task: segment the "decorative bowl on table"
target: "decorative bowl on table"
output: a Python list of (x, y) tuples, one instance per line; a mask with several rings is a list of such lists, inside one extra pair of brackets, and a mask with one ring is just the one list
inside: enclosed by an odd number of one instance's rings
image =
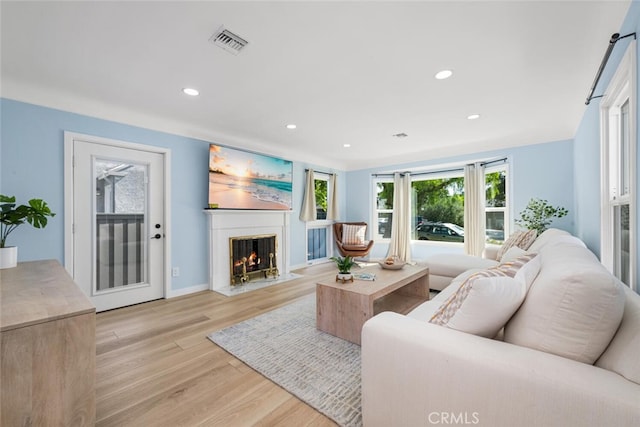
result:
[(394, 256), (390, 256), (392, 257), (388, 257), (383, 260), (379, 261), (380, 266), (384, 269), (397, 270), (404, 268), (405, 262)]

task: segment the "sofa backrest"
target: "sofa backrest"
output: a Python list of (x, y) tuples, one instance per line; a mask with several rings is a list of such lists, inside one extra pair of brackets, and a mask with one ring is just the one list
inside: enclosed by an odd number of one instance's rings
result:
[(528, 251), (537, 251), (541, 259), (540, 271), (530, 288), (524, 302), (505, 327), (504, 340), (514, 344), (532, 348), (587, 363), (593, 364), (609, 345), (621, 321), (624, 309), (625, 297), (622, 284), (604, 268), (595, 255), (587, 249), (583, 242), (565, 232), (544, 232), (539, 238), (543, 241)]
[(605, 351), (594, 365), (613, 371), (640, 385), (640, 295), (625, 286), (625, 297), (626, 295), (624, 314), (620, 325), (615, 336)]
[(531, 245), (528, 249), (529, 252), (538, 252), (546, 245), (556, 240), (561, 236), (571, 236), (571, 234), (566, 231), (559, 229), (554, 228), (550, 228), (541, 233)]

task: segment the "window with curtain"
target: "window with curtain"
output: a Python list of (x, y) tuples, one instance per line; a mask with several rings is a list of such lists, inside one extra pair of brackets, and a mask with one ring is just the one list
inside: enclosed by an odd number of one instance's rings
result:
[[(414, 172), (412, 176), (412, 195), (411, 199), (412, 219), (412, 240), (429, 241), (443, 241), (463, 244), (464, 240), (464, 173), (461, 169), (439, 173), (424, 173)], [(508, 172), (507, 164), (502, 164), (487, 167), (485, 171), (486, 199), (486, 243), (501, 244), (509, 233), (508, 202), (507, 190)], [(385, 177), (374, 178), (374, 188), (376, 199), (374, 217), (377, 223), (377, 239), (390, 239), (393, 216), (393, 177)]]

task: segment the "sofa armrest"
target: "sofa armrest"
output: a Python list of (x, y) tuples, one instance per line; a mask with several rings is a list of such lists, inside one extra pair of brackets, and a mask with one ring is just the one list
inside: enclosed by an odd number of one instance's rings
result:
[(410, 318), (396, 313), (384, 312), (365, 322), (362, 333), (362, 404), (364, 425), (368, 427), (385, 426), (425, 426), (450, 423), (454, 418), (460, 424), (489, 426), (640, 425), (640, 386), (610, 371), (542, 352), (464, 333)]

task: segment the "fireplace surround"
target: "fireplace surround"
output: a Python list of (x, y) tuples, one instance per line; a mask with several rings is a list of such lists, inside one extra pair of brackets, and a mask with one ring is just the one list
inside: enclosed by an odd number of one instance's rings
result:
[[(226, 295), (229, 288), (237, 287), (238, 283), (233, 284), (231, 278), (232, 274), (231, 261), (232, 256), (231, 247), (231, 239), (238, 238), (260, 236), (275, 236), (276, 241), (274, 259), (280, 276), (289, 275), (290, 256), (289, 227), (290, 211), (229, 210), (209, 209), (204, 211), (208, 218), (209, 250), (209, 289), (220, 292)], [(266, 259), (266, 264), (268, 269), (270, 259)], [(250, 279), (258, 279), (257, 274)], [(263, 277), (265, 273), (260, 273)]]

